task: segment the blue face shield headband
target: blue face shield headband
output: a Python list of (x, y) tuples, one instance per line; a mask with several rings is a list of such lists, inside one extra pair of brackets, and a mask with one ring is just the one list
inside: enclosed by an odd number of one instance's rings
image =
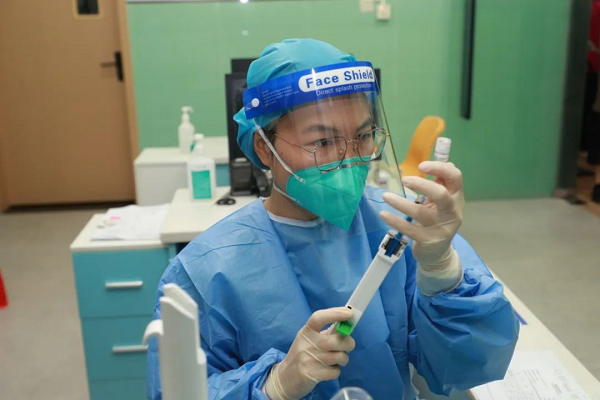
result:
[(333, 97), (361, 93), (367, 93), (378, 97), (379, 91), (371, 62), (348, 62), (305, 70), (270, 80), (256, 87), (247, 89), (243, 95), (246, 118), (253, 119), (279, 113), (283, 110), (289, 111), (303, 104), (314, 102)]

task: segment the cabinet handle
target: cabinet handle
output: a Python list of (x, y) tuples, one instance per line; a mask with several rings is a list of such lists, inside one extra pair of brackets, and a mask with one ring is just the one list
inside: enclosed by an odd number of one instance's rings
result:
[(147, 345), (127, 345), (123, 346), (113, 346), (112, 349), (113, 354), (119, 354), (138, 353), (142, 353), (147, 351), (148, 347)]
[(143, 285), (143, 281), (139, 280), (137, 281), (132, 281), (110, 282), (106, 282), (104, 287), (108, 290), (113, 290), (134, 289), (141, 288)]

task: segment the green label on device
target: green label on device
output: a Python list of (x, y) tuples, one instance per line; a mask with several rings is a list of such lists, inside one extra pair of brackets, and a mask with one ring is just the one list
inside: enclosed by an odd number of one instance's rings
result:
[(210, 172), (208, 169), (203, 171), (191, 171), (191, 177), (193, 193), (193, 199), (210, 199), (212, 196), (211, 189), (211, 185)]

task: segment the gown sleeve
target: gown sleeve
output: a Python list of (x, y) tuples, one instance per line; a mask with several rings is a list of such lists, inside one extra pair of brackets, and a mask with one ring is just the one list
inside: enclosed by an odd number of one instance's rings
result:
[(464, 269), (464, 278), (456, 288), (450, 292), (427, 296), (420, 293), (415, 281), (417, 264), (411, 252), (407, 255), (408, 272), (406, 290), (409, 307), (409, 360), (428, 384), (431, 391), (441, 395), (447, 395), (456, 390), (466, 390), (475, 386), (503, 378), (512, 357), (519, 333), (519, 324), (512, 306), (503, 293), (503, 286), (493, 278), (490, 272), (471, 246), (458, 234), (453, 242)]

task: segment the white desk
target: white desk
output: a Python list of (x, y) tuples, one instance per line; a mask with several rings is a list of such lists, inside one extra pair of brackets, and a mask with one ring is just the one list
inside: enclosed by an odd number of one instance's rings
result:
[[(516, 312), (527, 322), (527, 325), (521, 325), (519, 337), (516, 348), (517, 351), (532, 351), (551, 350), (561, 362), (565, 368), (592, 400), (600, 400), (600, 383), (579, 361), (552, 333), (520, 300), (505, 284), (505, 294), (511, 303)], [(456, 393), (449, 397), (437, 396), (428, 391), (422, 378), (415, 376), (414, 383), (420, 392), (420, 397), (427, 400), (443, 400), (447, 399), (456, 400), (466, 400), (472, 398), (469, 392), (463, 393)]]
[(600, 383), (581, 363), (519, 299), (509, 288), (505, 286), (505, 295), (509, 299), (515, 310), (527, 323), (527, 325), (521, 325), (521, 329), (517, 346), (517, 350), (551, 350), (591, 399), (596, 400), (600, 400)]
[(169, 261), (169, 249), (159, 240), (142, 240), (138, 241), (112, 240), (95, 241), (91, 239), (94, 231), (105, 219), (105, 214), (96, 214), (89, 221), (71, 245), (72, 260), (85, 358), (90, 400), (137, 399), (145, 399), (146, 347), (142, 345), (142, 337), (147, 324), (151, 321), (156, 298), (157, 285)]
[[(155, 148), (147, 148), (142, 151), (134, 163), (137, 165), (178, 164), (182, 163), (185, 164), (190, 157), (190, 153), (186, 154), (182, 153), (178, 147), (157, 147)], [(206, 137), (204, 140), (205, 154), (214, 159), (216, 164), (226, 164), (229, 162), (228, 147), (228, 141), (227, 137)]]
[[(138, 205), (156, 205), (170, 202), (177, 189), (187, 187), (187, 163), (191, 155), (182, 153), (178, 147), (145, 148), (136, 159), (134, 163), (134, 168), (136, 188), (136, 197)], [(216, 166), (216, 177), (218, 186), (229, 186), (229, 170), (228, 141), (227, 137), (208, 137), (204, 139), (205, 154), (215, 160)]]
[(233, 197), (237, 202), (233, 205), (217, 205), (216, 201), (229, 192), (229, 187), (218, 187), (216, 199), (212, 201), (190, 202), (188, 189), (180, 189), (176, 191), (169, 212), (161, 229), (161, 241), (165, 244), (182, 243), (186, 243), (192, 240), (200, 233), (204, 231), (217, 222), (246, 205), (257, 199), (257, 196), (239, 196)]
[(105, 218), (105, 214), (95, 214), (71, 244), (70, 249), (72, 253), (99, 252), (157, 249), (166, 247), (160, 240), (92, 240), (92, 235), (97, 226), (103, 225)]

